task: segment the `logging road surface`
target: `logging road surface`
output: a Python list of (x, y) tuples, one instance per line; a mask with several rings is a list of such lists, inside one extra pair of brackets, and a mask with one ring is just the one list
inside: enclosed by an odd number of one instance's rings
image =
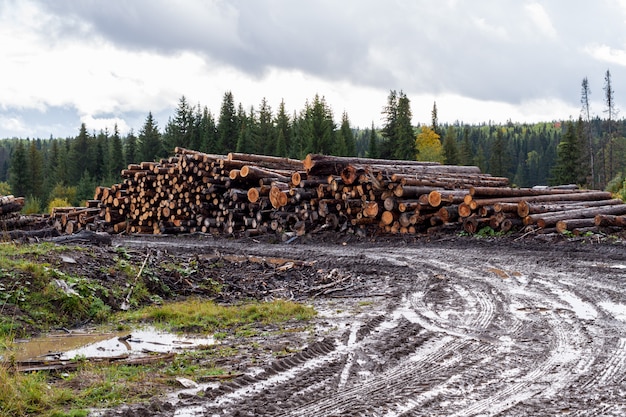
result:
[[(626, 415), (626, 252), (622, 244), (598, 246), (577, 244), (555, 245), (531, 241), (520, 245), (471, 241), (432, 244), (269, 245), (210, 239), (176, 241), (177, 250), (207, 251), (296, 258), (334, 267), (352, 282), (349, 289), (309, 300), (318, 309), (317, 330), (300, 352), (272, 362), (233, 380), (207, 388), (202, 397), (176, 400), (175, 410), (162, 415), (193, 416), (539, 416), (552, 415), (583, 416)], [(172, 242), (164, 239), (145, 240), (125, 238), (120, 243), (130, 246), (172, 247)]]

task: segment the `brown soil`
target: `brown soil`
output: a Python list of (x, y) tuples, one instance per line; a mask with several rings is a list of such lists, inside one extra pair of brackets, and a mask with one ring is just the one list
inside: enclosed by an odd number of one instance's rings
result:
[[(246, 299), (288, 298), (312, 304), (320, 314), (307, 327), (293, 323), (286, 333), (263, 327), (255, 337), (238, 346), (238, 355), (225, 359), (221, 365), (231, 369), (236, 378), (203, 386), (201, 390), (154, 398), (143, 404), (97, 412), (93, 415), (118, 416), (434, 416), (624, 415), (626, 408), (626, 246), (622, 240), (595, 236), (575, 240), (552, 236), (483, 239), (453, 237), (411, 239), (389, 238), (364, 239), (349, 235), (330, 235), (313, 239), (298, 239), (290, 244), (246, 239), (229, 239), (206, 236), (167, 237), (114, 237), (113, 246), (123, 247), (138, 260), (149, 254), (150, 267), (163, 272), (161, 279), (171, 290), (162, 296), (199, 295), (214, 297), (206, 282), (218, 282), (223, 286), (217, 301), (230, 303)], [(117, 253), (111, 248), (100, 248), (103, 263), (108, 254)], [(182, 273), (186, 266), (193, 266), (194, 273)], [(166, 266), (171, 263), (184, 266), (175, 270)]]

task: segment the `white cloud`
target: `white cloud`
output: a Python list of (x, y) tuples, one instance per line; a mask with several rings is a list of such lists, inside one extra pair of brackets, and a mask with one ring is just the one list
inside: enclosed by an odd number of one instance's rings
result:
[(592, 57), (597, 60), (622, 66), (626, 66), (626, 50), (613, 48), (607, 45), (589, 45), (583, 50)]
[(525, 8), (531, 20), (539, 31), (548, 37), (553, 39), (557, 37), (557, 32), (551, 21), (550, 17), (542, 5), (538, 3), (530, 3), (525, 5)]

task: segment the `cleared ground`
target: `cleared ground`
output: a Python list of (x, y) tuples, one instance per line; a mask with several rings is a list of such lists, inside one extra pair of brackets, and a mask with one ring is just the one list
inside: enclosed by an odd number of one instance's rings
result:
[[(183, 253), (279, 257), (311, 262), (328, 273), (326, 281), (317, 281), (313, 290), (299, 292), (293, 296), (313, 304), (320, 313), (313, 330), (291, 335), (291, 344), (299, 344), (296, 354), (242, 368), (242, 375), (228, 382), (209, 384), (200, 392), (153, 400), (148, 404), (109, 411), (106, 415), (248, 416), (472, 416), (483, 415), (522, 416), (537, 415), (599, 416), (626, 415), (626, 246), (620, 242), (595, 243), (592, 239), (570, 242), (559, 239), (545, 241), (532, 238), (491, 240), (457, 239), (436, 242), (400, 241), (269, 244), (250, 240), (244, 241), (205, 238), (181, 239), (116, 238), (114, 244)], [(276, 294), (284, 295), (290, 292), (274, 288)]]

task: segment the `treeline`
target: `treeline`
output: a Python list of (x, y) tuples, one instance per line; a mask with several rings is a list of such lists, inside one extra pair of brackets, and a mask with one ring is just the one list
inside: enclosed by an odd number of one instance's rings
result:
[(530, 124), (438, 124), (436, 103), (429, 124), (413, 127), (409, 100), (403, 92), (391, 91), (387, 102), (382, 108), (382, 127), (352, 128), (347, 112), (337, 123), (333, 118), (333, 111), (324, 98), (317, 95), (298, 112), (288, 113), (282, 101), (275, 112), (264, 98), (259, 107), (246, 109), (241, 104), (236, 105), (232, 93), (226, 92), (217, 116), (205, 106), (190, 105), (184, 95), (179, 101), (177, 109), (162, 129), (152, 116), (149, 112), (140, 130), (121, 135), (116, 126), (112, 131), (89, 132), (87, 126), (81, 124), (77, 136), (68, 138), (6, 139), (0, 141), (0, 193), (26, 196), (34, 205), (33, 211), (44, 210), (52, 200), (59, 199), (63, 203), (75, 205), (93, 197), (95, 187), (120, 182), (120, 171), (132, 163), (158, 160), (171, 154), (176, 146), (222, 155), (232, 151), (280, 156), (302, 159), (309, 153), (394, 159), (415, 159), (439, 161), (446, 164), (477, 165), (484, 172), (509, 178), (512, 184), (523, 187), (565, 183), (576, 183), (591, 188), (603, 188), (612, 180), (622, 183), (622, 173), (626, 172), (626, 140), (622, 134), (626, 128), (626, 121), (593, 119)]

